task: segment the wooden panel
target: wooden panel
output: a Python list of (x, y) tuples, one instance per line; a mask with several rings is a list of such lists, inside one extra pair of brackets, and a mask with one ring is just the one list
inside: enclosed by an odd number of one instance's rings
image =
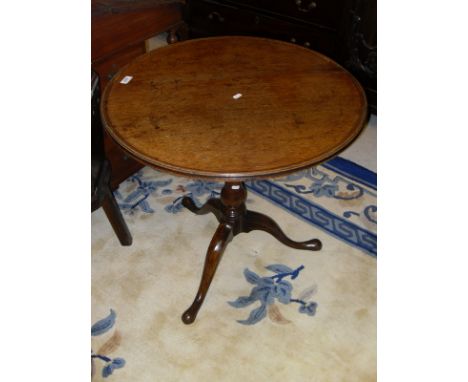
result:
[(123, 49), (116, 54), (109, 56), (104, 59), (97, 61), (92, 65), (93, 69), (97, 72), (99, 76), (102, 90), (104, 89), (109, 80), (116, 74), (119, 69), (128, 63), (133, 59), (145, 53), (146, 51), (144, 42), (142, 42)]
[(159, 33), (166, 31), (175, 25), (181, 23), (181, 12), (179, 4), (171, 4), (150, 9), (125, 13), (101, 15), (93, 18), (92, 23), (92, 61), (111, 54), (129, 45), (133, 45), (136, 42), (143, 41)]
[[(142, 0), (125, 2), (121, 1), (92, 0), (92, 67), (99, 74), (102, 90), (119, 69), (146, 51), (145, 46), (145, 40), (160, 33), (176, 28), (182, 24), (181, 5), (173, 1), (171, 5), (167, 0), (154, 1)], [(126, 155), (106, 134), (104, 140), (106, 155), (111, 163), (112, 169), (112, 177), (111, 186), (115, 189), (119, 183), (143, 166)]]

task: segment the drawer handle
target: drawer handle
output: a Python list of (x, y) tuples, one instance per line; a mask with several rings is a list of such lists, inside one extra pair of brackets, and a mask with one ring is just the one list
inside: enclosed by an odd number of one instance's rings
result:
[(309, 12), (317, 7), (317, 3), (314, 1), (310, 1), (308, 5), (303, 4), (303, 0), (295, 0), (296, 6), (297, 4), (297, 9), (302, 12)]
[[(303, 44), (305, 47), (310, 48), (311, 46), (310, 42), (309, 41), (305, 41)], [(295, 37), (291, 37), (293, 38), (290, 38), (290, 42), (295, 43), (297, 43), (297, 41)]]
[(224, 18), (221, 14), (215, 11), (209, 14), (208, 17), (210, 20), (214, 20), (216, 18), (220, 22), (224, 22), (225, 19)]

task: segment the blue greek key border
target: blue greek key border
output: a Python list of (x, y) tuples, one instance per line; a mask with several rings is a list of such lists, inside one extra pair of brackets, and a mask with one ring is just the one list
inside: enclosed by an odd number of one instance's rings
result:
[(340, 157), (336, 157), (324, 163), (323, 162), (322, 166), (335, 172), (341, 175), (345, 176), (354, 181), (358, 182), (367, 186), (375, 190), (377, 189), (377, 174), (353, 162)]
[(366, 230), (336, 215), (316, 204), (299, 196), (271, 181), (265, 180), (254, 180), (246, 183), (247, 188), (260, 196), (264, 197), (271, 201), (275, 204), (307, 222), (312, 224), (325, 231), (335, 237), (349, 244), (362, 250), (372, 256), (376, 257), (377, 253), (377, 235)]

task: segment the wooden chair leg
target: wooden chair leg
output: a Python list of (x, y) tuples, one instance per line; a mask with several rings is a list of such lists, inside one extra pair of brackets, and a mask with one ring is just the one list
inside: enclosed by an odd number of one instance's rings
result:
[(102, 206), (106, 215), (112, 226), (112, 227), (120, 242), (124, 246), (128, 246), (132, 244), (132, 237), (125, 221), (122, 215), (119, 207), (110, 189), (106, 193), (106, 195), (102, 203)]

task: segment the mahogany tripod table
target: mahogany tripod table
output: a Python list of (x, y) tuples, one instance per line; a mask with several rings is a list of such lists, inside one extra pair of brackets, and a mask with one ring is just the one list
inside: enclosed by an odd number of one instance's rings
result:
[(101, 112), (104, 125), (111, 137), (128, 153), (143, 164), (179, 175), (204, 179), (226, 181), (219, 198), (212, 198), (199, 209), (189, 197), (183, 198), (183, 205), (196, 214), (213, 213), (220, 223), (208, 248), (200, 285), (193, 304), (182, 315), (183, 323), (193, 323), (204, 300), (224, 250), (229, 242), (239, 233), (260, 230), (268, 232), (284, 244), (292, 248), (315, 251), (320, 250), (322, 245), (318, 239), (298, 242), (289, 239), (272, 219), (260, 213), (247, 210), (245, 203), (247, 195), (244, 180), (280, 176), (313, 166), (332, 157), (349, 145), (361, 131), (367, 115), (367, 103), (363, 89), (347, 71), (330, 59), (314, 51), (284, 42), (254, 37), (215, 37), (182, 42), (152, 51), (135, 59), (118, 73), (105, 89), (101, 104)]

